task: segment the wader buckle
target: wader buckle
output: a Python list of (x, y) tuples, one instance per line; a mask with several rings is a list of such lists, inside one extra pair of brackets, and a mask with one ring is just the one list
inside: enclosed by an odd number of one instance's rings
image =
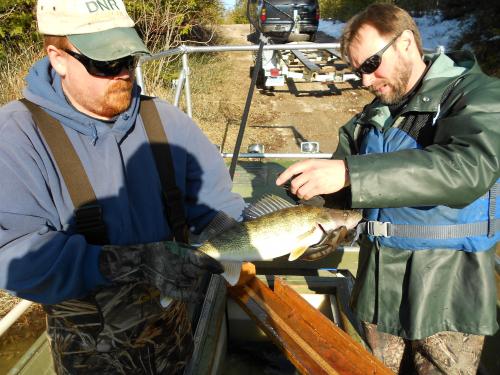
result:
[(367, 233), (370, 235), (378, 237), (382, 236), (383, 237), (390, 237), (389, 232), (389, 222), (368, 221), (367, 224)]

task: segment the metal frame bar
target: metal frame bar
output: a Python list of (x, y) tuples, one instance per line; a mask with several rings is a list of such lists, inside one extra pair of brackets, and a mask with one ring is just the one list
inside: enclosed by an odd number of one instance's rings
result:
[(318, 72), (321, 68), (308, 59), (305, 54), (298, 50), (292, 50), (292, 52), (295, 56), (306, 68), (312, 72)]
[(32, 304), (32, 302), (27, 300), (23, 300), (15, 306), (11, 311), (0, 320), (0, 337), (7, 331)]
[[(189, 117), (192, 117), (192, 110), (191, 93), (189, 77), (190, 73), (188, 54), (197, 53), (230, 52), (258, 51), (259, 45), (227, 45), (205, 46), (194, 46), (180, 45), (179, 47), (160, 52), (149, 56), (142, 56), (135, 71), (136, 79), (137, 83), (142, 89), (143, 94), (147, 95), (147, 90), (145, 86), (142, 71), (142, 65), (146, 62), (156, 60), (175, 55), (182, 55), (182, 67), (177, 84), (174, 105), (178, 106), (183, 87), (186, 98), (186, 111)], [(290, 43), (286, 44), (280, 44), (264, 45), (263, 50), (289, 50), (293, 51), (300, 50), (312, 50), (317, 49), (326, 50), (332, 54), (333, 50), (340, 48), (340, 43)], [(424, 49), (425, 52), (445, 53), (444, 46), (438, 46), (435, 50)]]
[[(192, 107), (190, 83), (189, 77), (190, 73), (188, 54), (195, 53), (228, 52), (234, 52), (257, 51), (259, 47), (258, 45), (233, 45), (203, 46), (192, 46), (182, 45), (176, 48), (154, 54), (150, 56), (145, 56), (141, 57), (140, 61), (135, 71), (136, 79), (138, 84), (142, 89), (143, 94), (147, 94), (147, 90), (145, 86), (142, 71), (142, 65), (146, 62), (156, 60), (170, 56), (177, 55), (182, 55), (182, 67), (177, 84), (174, 102), (175, 107), (179, 105), (180, 98), (183, 87), (186, 99), (186, 111), (188, 116), (192, 118)], [(284, 44), (266, 45), (262, 48), (265, 50), (288, 50), (311, 49), (333, 49), (341, 47), (339, 43), (305, 43), (300, 44)]]
[[(304, 158), (311, 159), (328, 159), (332, 157), (332, 153), (241, 153), (237, 156), (240, 158), (263, 158), (286, 159), (291, 158), (298, 159)], [(222, 153), (222, 158), (233, 158), (233, 153)]]

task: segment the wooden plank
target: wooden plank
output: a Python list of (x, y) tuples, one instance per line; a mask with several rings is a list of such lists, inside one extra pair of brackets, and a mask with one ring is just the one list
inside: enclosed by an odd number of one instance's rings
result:
[[(288, 318), (281, 309), (276, 310), (275, 306), (270, 306), (269, 302), (273, 299), (278, 298), (273, 296), (273, 292), (256, 278), (247, 284), (239, 288), (229, 288), (228, 291), (230, 296), (236, 300), (236, 301), (283, 352), (294, 365), (301, 374), (334, 375), (338, 373), (316, 353), (313, 346), (302, 338), (287, 322)], [(283, 305), (283, 302), (278, 300), (277, 303)]]
[(285, 284), (280, 278), (276, 278), (274, 290), (275, 294), (288, 303), (298, 314), (317, 334), (330, 341), (330, 345), (342, 348), (342, 358), (335, 358), (339, 361), (350, 363), (351, 361), (354, 368), (349, 370), (346, 374), (392, 374), (392, 372), (382, 364), (379, 360), (366, 350), (348, 334), (338, 327), (330, 320), (318, 311), (306, 301), (294, 290)]
[(311, 306), (297, 293), (276, 278), (275, 283), (275, 293), (257, 278), (255, 278), (241, 288), (229, 288), (229, 294), (256, 322), (285, 354), (302, 374), (392, 374), (386, 368), (371, 355), (354, 342), (347, 334), (338, 328), (329, 320)]

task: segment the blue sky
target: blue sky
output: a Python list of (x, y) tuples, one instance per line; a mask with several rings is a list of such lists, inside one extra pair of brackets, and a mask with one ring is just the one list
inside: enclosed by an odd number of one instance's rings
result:
[(226, 9), (227, 8), (232, 8), (234, 6), (235, 2), (235, 0), (223, 0), (222, 2)]

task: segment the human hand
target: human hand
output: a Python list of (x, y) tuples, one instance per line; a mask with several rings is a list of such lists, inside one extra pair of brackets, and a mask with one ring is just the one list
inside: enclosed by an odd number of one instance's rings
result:
[(168, 241), (128, 246), (117, 246), (107, 245), (102, 248), (100, 260), (100, 267), (104, 276), (113, 281), (124, 282), (143, 279), (160, 291), (161, 296), (184, 301), (198, 301), (201, 297), (195, 287), (196, 283), (206, 272), (215, 273), (222, 273), (223, 269), (219, 262), (198, 250), (184, 244)]
[(345, 161), (341, 160), (308, 159), (296, 163), (289, 167), (276, 179), (276, 183), (279, 187), (291, 178), (290, 191), (301, 199), (307, 200), (317, 195), (324, 194), (330, 194), (338, 191), (345, 187), (350, 185), (349, 175)]
[(167, 296), (174, 299), (186, 301), (196, 301), (201, 297), (195, 289), (196, 281), (202, 277), (206, 272), (218, 274), (222, 273), (223, 269), (219, 262), (209, 256), (194, 248), (180, 243), (167, 241), (163, 242), (150, 244), (142, 256), (143, 259), (141, 267), (145, 278), (149, 280), (151, 284), (159, 289), (162, 297)]

